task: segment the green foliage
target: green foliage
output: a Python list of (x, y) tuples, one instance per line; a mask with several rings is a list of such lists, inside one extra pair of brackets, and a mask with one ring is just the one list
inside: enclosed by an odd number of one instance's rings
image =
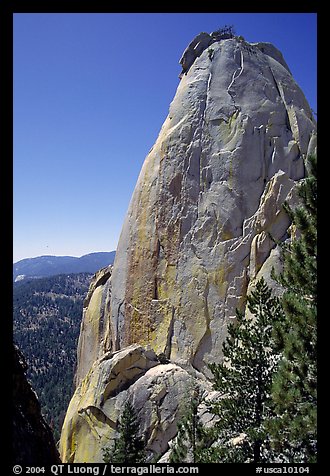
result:
[(289, 244), (284, 250), (284, 261), (282, 274), (277, 278), (285, 290), (282, 299), (283, 308), (285, 312), (285, 320), (276, 326), (276, 338), (277, 348), (283, 355), (272, 389), (272, 397), (277, 417), (269, 423), (274, 448), (285, 456), (285, 461), (292, 462), (307, 463), (316, 462), (316, 442), (317, 370), (316, 366), (317, 358), (316, 346), (317, 342), (317, 185), (316, 171), (317, 167), (316, 157), (312, 156), (308, 158), (308, 177), (303, 180), (299, 190), (299, 194), (302, 200), (302, 205), (293, 210), (286, 207), (300, 235)]
[(168, 364), (170, 361), (166, 356), (164, 352), (163, 352), (159, 354), (158, 353), (157, 357), (160, 363), (163, 364)]
[(44, 278), (20, 281), (14, 284), (13, 293), (13, 321), (14, 341), (25, 355), (28, 367), (27, 376), (40, 401), (42, 413), (54, 432), (55, 439), (59, 438), (62, 425), (68, 405), (73, 393), (73, 380), (76, 363), (76, 351), (83, 309), (83, 301), (86, 295), (92, 275), (86, 273), (69, 275), (60, 275)]
[(283, 312), (278, 298), (273, 297), (270, 289), (263, 278), (256, 283), (255, 289), (248, 298), (248, 308), (254, 317), (246, 317), (237, 310), (237, 322), (228, 326), (228, 336), (223, 346), (224, 361), (220, 364), (213, 363), (209, 366), (214, 376), (214, 388), (221, 392), (221, 396), (215, 404), (210, 407), (211, 412), (218, 416), (218, 420), (213, 430), (213, 438), (215, 443), (209, 448), (204, 450), (204, 462), (266, 462), (269, 458), (270, 446), (265, 424), (271, 415), (270, 400), (270, 393), (273, 375), (276, 371), (280, 355), (274, 351), (274, 344), (272, 334), (274, 323), (283, 321)]
[(212, 31), (212, 36), (218, 38), (216, 39), (227, 38), (231, 38), (235, 36), (235, 32), (234, 27), (233, 25), (223, 25), (225, 26), (221, 28), (213, 32)]
[(211, 62), (214, 56), (214, 50), (213, 48), (209, 48), (208, 51), (208, 56), (210, 60)]
[(144, 441), (139, 435), (140, 424), (136, 414), (134, 408), (130, 402), (126, 402), (120, 421), (118, 423), (119, 436), (115, 441), (113, 447), (103, 449), (103, 458), (105, 463), (143, 463), (146, 457), (144, 449), (145, 445)]
[(192, 395), (188, 400), (185, 411), (178, 423), (178, 433), (175, 441), (171, 449), (170, 459), (170, 463), (198, 463), (202, 462), (202, 451), (206, 443), (207, 433), (204, 428), (198, 414), (198, 406), (203, 402), (202, 393), (197, 387), (191, 391)]

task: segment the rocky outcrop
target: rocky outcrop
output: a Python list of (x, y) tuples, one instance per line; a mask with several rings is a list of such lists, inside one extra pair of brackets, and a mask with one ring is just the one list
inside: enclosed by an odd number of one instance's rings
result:
[(13, 416), (12, 420), (13, 426), (13, 445), (12, 464), (33, 465), (56, 464), (60, 463), (59, 455), (55, 444), (51, 430), (42, 416), (39, 402), (35, 393), (26, 378), (25, 374), (27, 367), (24, 357), (17, 347), (13, 346)]
[(182, 71), (179, 76), (181, 80), (183, 74), (187, 72), (197, 57), (201, 55), (201, 53), (212, 43), (212, 36), (205, 32), (201, 32), (200, 34), (195, 37), (187, 47), (183, 53), (180, 61), (179, 61), (182, 67)]
[[(226, 27), (222, 29), (214, 32), (210, 34), (203, 32), (199, 33), (189, 44), (186, 49), (185, 49), (179, 62), (182, 67), (182, 71), (179, 76), (180, 80), (182, 78), (183, 74), (187, 74), (189, 69), (194, 62), (196, 58), (200, 56), (205, 49), (215, 42), (234, 37), (232, 27)], [(213, 56), (213, 50), (209, 50), (209, 56), (211, 60)]]
[[(69, 408), (61, 438), (61, 453), (64, 461), (101, 461), (101, 448), (113, 438), (116, 419), (125, 401), (130, 398), (138, 410), (148, 442), (148, 449), (152, 454), (165, 452), (174, 433), (184, 388), (189, 384), (203, 386), (210, 393), (207, 363), (222, 359), (222, 344), (226, 337), (228, 322), (236, 316), (236, 308), (245, 309), (247, 291), (261, 274), (269, 279), (271, 267), (278, 264), (279, 249), (277, 243), (287, 239), (290, 220), (283, 208), (284, 200), (294, 202), (296, 185), (305, 175), (305, 157), (316, 150), (316, 125), (304, 95), (294, 80), (280, 52), (272, 45), (265, 43), (250, 44), (237, 37), (221, 38), (208, 44), (208, 37), (203, 33), (189, 45), (181, 60), (185, 73), (182, 77), (175, 96), (157, 140), (145, 160), (124, 222), (111, 277), (111, 286), (105, 295), (96, 289), (95, 299), (99, 304), (101, 293), (107, 304), (102, 317), (106, 331), (101, 346), (97, 348), (98, 337), (89, 348), (82, 340), (79, 349), (81, 360), (91, 347), (91, 354), (98, 359), (87, 372), (93, 358), (89, 358), (77, 381), (80, 382)], [(144, 348), (152, 349), (157, 355), (163, 354), (171, 363), (161, 365), (148, 353), (149, 368), (143, 365), (138, 373), (122, 382), (112, 370), (116, 359), (125, 362), (127, 349), (137, 355), (145, 355)], [(127, 366), (122, 364), (120, 375), (125, 375)], [(105, 390), (110, 384), (114, 387), (112, 393)]]
[(77, 387), (82, 379), (86, 376), (92, 365), (107, 349), (107, 335), (109, 327), (106, 316), (109, 306), (109, 302), (111, 295), (111, 281), (112, 265), (102, 269), (96, 273), (91, 281), (89, 289), (83, 305), (83, 314), (78, 342), (77, 359), (77, 367), (75, 375), (75, 383)]
[[(221, 358), (222, 343), (226, 335), (227, 321), (235, 316), (235, 308), (244, 308), (247, 287), (279, 241), (285, 239), (289, 220), (281, 206), (297, 181), (305, 176), (304, 158), (315, 149), (316, 125), (306, 99), (290, 73), (280, 53), (274, 46), (265, 44), (250, 44), (241, 39), (230, 38), (213, 43), (198, 56), (181, 80), (167, 117), (155, 144), (144, 162), (129, 208), (118, 245), (112, 278), (112, 292), (109, 319), (111, 330), (110, 344), (112, 349), (119, 349), (134, 342), (151, 345), (157, 353), (163, 352), (172, 360), (189, 362), (199, 370), (204, 370), (207, 362)], [(212, 59), (208, 49), (212, 47)]]
[(68, 462), (103, 462), (103, 449), (111, 445), (116, 436), (118, 421), (125, 403), (129, 401), (133, 404), (139, 418), (142, 423), (140, 431), (146, 443), (146, 449), (150, 460), (165, 453), (168, 446), (168, 441), (175, 436), (177, 429), (176, 425), (184, 402), (184, 397), (189, 397), (188, 390), (199, 385), (206, 391), (211, 391), (211, 386), (201, 374), (189, 372), (175, 364), (161, 364), (152, 350), (148, 351), (138, 345), (132, 345), (122, 350), (114, 353), (108, 352), (100, 359), (95, 362), (87, 376), (78, 386), (68, 409), (61, 437), (60, 448), (63, 461)]

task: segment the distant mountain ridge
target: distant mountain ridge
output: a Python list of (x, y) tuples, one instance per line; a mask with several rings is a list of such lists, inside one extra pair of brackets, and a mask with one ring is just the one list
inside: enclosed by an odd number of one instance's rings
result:
[(48, 255), (32, 258), (27, 258), (19, 261), (13, 264), (13, 280), (16, 281), (27, 278), (36, 278), (47, 277), (59, 274), (65, 274), (80, 273), (84, 272), (89, 273), (94, 273), (100, 269), (114, 263), (115, 251), (109, 252), (96, 252), (81, 256), (82, 257), (62, 256), (54, 256)]

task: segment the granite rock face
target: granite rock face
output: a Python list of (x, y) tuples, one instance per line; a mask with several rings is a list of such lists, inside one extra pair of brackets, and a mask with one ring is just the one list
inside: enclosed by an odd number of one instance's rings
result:
[(111, 294), (111, 281), (112, 265), (98, 271), (94, 276), (90, 284), (89, 290), (83, 304), (83, 313), (78, 344), (77, 357), (77, 367), (75, 375), (75, 383), (76, 387), (86, 375), (95, 361), (107, 350), (107, 336), (109, 328), (107, 316)]
[[(222, 344), (226, 337), (228, 322), (236, 316), (235, 309), (245, 309), (247, 292), (261, 275), (270, 281), (271, 266), (278, 266), (279, 250), (277, 243), (287, 239), (290, 221), (282, 206), (285, 200), (295, 204), (297, 183), (305, 176), (305, 160), (307, 155), (316, 151), (316, 124), (304, 95), (294, 80), (282, 55), (273, 45), (266, 43), (249, 44), (241, 38), (231, 37), (213, 41), (203, 33), (193, 40), (181, 58), (184, 72), (157, 140), (145, 160), (133, 194), (122, 230), (111, 275), (92, 286), (86, 303), (78, 352), (77, 388), (69, 407), (61, 435), (61, 455), (64, 462), (102, 462), (102, 448), (111, 443), (115, 435), (116, 422), (125, 402), (130, 399), (139, 414), (150, 454), (165, 454), (170, 441), (175, 435), (184, 389), (190, 386), (200, 386), (211, 397), (207, 363), (222, 359)], [(159, 364), (158, 354), (168, 359), (169, 364)]]
[(207, 362), (220, 358), (228, 320), (235, 316), (235, 309), (244, 307), (247, 287), (270, 254), (275, 242), (285, 239), (289, 221), (281, 206), (297, 181), (305, 176), (304, 158), (316, 147), (316, 125), (304, 95), (294, 80), (281, 54), (274, 46), (264, 43), (250, 44), (241, 39), (229, 38), (212, 44), (197, 57), (181, 80), (167, 117), (155, 144), (144, 162), (121, 233), (113, 269), (110, 320), (110, 349), (119, 349), (134, 342), (151, 345), (157, 353), (164, 352), (171, 360), (188, 362), (201, 371)]

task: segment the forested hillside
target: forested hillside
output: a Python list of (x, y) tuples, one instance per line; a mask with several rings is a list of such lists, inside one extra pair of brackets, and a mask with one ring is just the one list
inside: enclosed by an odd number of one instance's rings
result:
[(14, 341), (23, 353), (26, 359), (28, 366), (27, 376), (38, 396), (44, 416), (54, 431), (55, 438), (58, 440), (66, 409), (73, 392), (72, 382), (76, 363), (76, 351), (82, 314), (83, 302), (87, 292), (92, 275), (87, 273), (80, 274), (61, 275), (33, 280), (26, 280), (14, 283), (13, 306)]

